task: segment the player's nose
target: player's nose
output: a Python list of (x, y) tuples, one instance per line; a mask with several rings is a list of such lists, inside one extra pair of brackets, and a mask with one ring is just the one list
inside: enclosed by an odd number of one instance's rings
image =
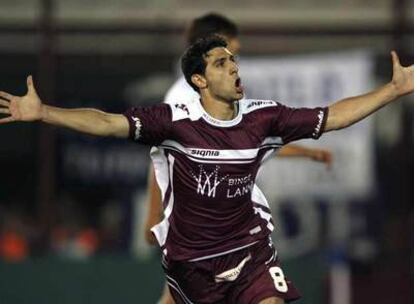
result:
[(238, 63), (232, 62), (232, 64), (230, 68), (230, 70), (231, 74), (236, 73), (238, 73), (239, 69), (238, 65), (236, 64)]

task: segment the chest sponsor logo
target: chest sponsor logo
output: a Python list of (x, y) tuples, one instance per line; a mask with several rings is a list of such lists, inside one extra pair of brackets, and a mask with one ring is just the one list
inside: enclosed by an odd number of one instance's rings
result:
[(209, 172), (204, 169), (203, 165), (199, 165), (199, 170), (198, 174), (194, 174), (191, 170), (190, 173), (194, 179), (197, 183), (197, 193), (201, 195), (211, 197), (215, 197), (217, 188), (223, 181), (227, 179), (229, 175), (219, 176), (219, 172), (220, 166), (216, 166), (213, 171)]
[(218, 156), (220, 155), (220, 151), (216, 150), (192, 149), (191, 150), (191, 155), (198, 156), (203, 156), (201, 157), (210, 156)]
[(216, 165), (214, 170), (210, 171), (206, 170), (203, 165), (199, 165), (199, 170), (197, 174), (192, 171), (189, 171), (190, 174), (197, 183), (197, 187), (196, 192), (198, 194), (212, 198), (216, 197), (216, 193), (219, 186), (221, 187), (225, 187), (225, 192), (226, 198), (230, 199), (237, 198), (242, 196), (249, 195), (252, 191), (254, 184), (254, 179), (251, 174), (249, 174), (244, 176), (232, 177), (231, 178), (229, 174), (225, 175), (220, 175), (220, 166)]
[(227, 191), (227, 198), (234, 198), (246, 195), (247, 194), (251, 193), (252, 190), (254, 185), (253, 179), (251, 174), (249, 174), (243, 177), (232, 178), (228, 178), (227, 185), (228, 186)]

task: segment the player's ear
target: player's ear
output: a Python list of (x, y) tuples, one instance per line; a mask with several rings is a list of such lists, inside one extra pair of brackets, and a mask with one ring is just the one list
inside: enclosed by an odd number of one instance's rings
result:
[(204, 76), (199, 74), (194, 74), (191, 76), (191, 80), (199, 89), (203, 89), (207, 87), (207, 82)]

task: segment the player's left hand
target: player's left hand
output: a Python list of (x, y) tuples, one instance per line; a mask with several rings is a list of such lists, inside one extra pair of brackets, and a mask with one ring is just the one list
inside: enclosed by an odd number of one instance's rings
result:
[(398, 55), (395, 51), (391, 52), (393, 67), (393, 72), (392, 83), (396, 90), (397, 96), (402, 96), (414, 92), (414, 65), (406, 67), (401, 66)]

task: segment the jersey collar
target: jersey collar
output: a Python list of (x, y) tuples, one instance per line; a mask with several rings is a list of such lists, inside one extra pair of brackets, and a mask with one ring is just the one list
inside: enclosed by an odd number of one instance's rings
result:
[(241, 121), (242, 117), (242, 112), (239, 104), (236, 100), (236, 104), (238, 112), (236, 116), (236, 117), (231, 120), (220, 120), (213, 117), (206, 112), (201, 103), (201, 101), (200, 100), (197, 104), (201, 113), (202, 118), (208, 123), (215, 126), (220, 127), (231, 127), (236, 125)]

